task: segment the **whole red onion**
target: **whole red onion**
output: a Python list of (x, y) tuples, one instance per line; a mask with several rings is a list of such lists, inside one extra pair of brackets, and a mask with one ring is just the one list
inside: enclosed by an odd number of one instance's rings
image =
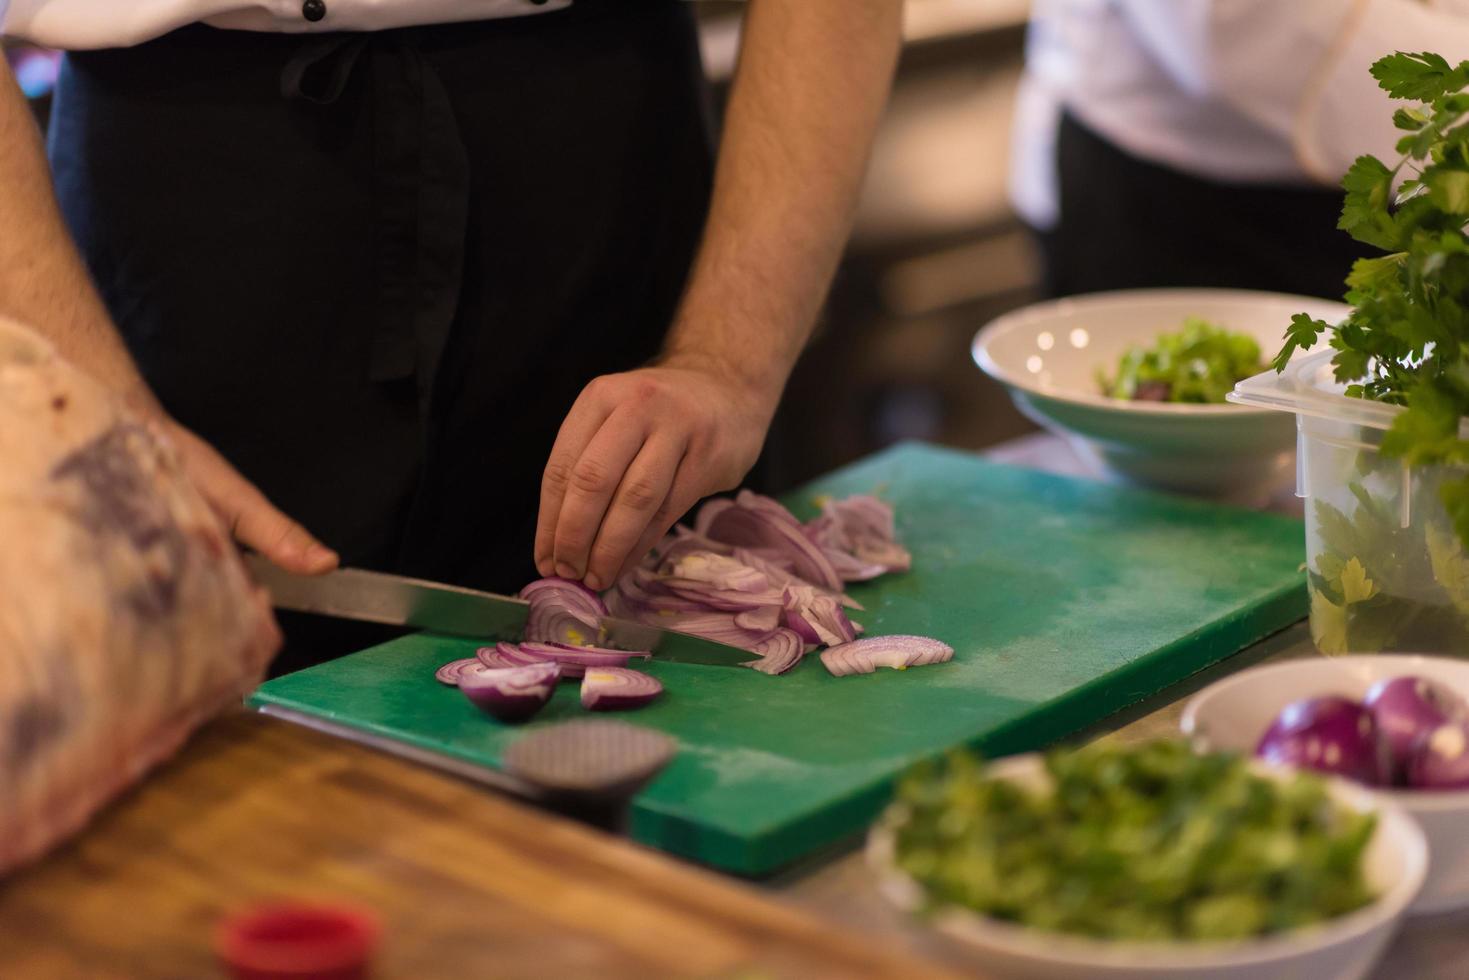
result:
[(1469, 720), (1455, 719), (1420, 734), (1409, 755), (1405, 769), (1406, 782), (1410, 788), (1432, 790), (1469, 788)]
[(1332, 695), (1305, 699), (1288, 705), (1267, 730), (1256, 747), (1255, 755), (1269, 762), (1307, 768), (1342, 776), (1372, 786), (1388, 785), (1392, 771), (1390, 752), (1371, 712), (1357, 702), (1345, 697)]
[(1435, 682), (1416, 676), (1400, 676), (1378, 682), (1369, 691), (1363, 701), (1364, 706), (1371, 712), (1380, 731), (1389, 744), (1396, 774), (1402, 775), (1416, 744), (1424, 734), (1449, 722), (1469, 717), (1469, 706), (1454, 692)]

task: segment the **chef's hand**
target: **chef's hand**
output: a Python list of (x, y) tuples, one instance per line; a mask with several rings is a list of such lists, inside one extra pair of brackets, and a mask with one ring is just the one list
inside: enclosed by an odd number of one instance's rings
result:
[(580, 580), (594, 590), (606, 589), (650, 550), (678, 518), (704, 496), (737, 486), (757, 459), (780, 393), (763, 391), (713, 362), (666, 360), (657, 366), (596, 378), (584, 389), (561, 426), (544, 472), (534, 554), (539, 573)]
[(316, 539), (301, 525), (274, 507), (264, 495), (205, 441), (169, 418), (158, 422), (181, 457), (186, 475), (215, 511), (237, 542), (260, 553), (284, 570), (299, 574), (322, 574), (336, 567), (339, 560), (336, 554)]

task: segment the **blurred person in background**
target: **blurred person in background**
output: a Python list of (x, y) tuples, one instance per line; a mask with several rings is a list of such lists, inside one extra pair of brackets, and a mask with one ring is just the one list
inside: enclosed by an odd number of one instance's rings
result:
[(1018, 101), (1011, 178), (1011, 199), (1040, 242), (1046, 293), (1057, 296), (1117, 288), (1184, 286), (1255, 288), (1340, 298), (1350, 263), (1366, 249), (1335, 228), (1341, 205), (1340, 179), (1356, 157), (1368, 153), (1396, 160), (1392, 103), (1368, 72), (1373, 61), (1394, 51), (1439, 51), (1452, 62), (1469, 56), (1469, 0), (1035, 0), (1027, 43), (1027, 66)]

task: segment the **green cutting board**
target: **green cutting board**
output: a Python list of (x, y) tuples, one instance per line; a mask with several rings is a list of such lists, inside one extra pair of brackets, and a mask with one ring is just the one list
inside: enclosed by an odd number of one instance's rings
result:
[[(1303, 527), (1299, 521), (997, 465), (964, 453), (906, 444), (852, 465), (785, 498), (805, 518), (819, 495), (875, 492), (896, 504), (899, 532), (914, 554), (913, 571), (851, 588), (869, 635), (908, 633), (940, 637), (956, 648), (952, 663), (845, 678), (830, 677), (814, 655), (780, 678), (745, 669), (654, 663), (648, 668), (667, 688), (660, 702), (623, 718), (674, 734), (682, 746), (677, 759), (635, 800), (629, 829), (635, 840), (744, 875), (765, 873), (862, 828), (886, 801), (894, 778), (914, 762), (963, 744), (997, 755), (1033, 749), (1080, 729), (1304, 617), (1308, 604), (1302, 571)], [(454, 767), (496, 766), (505, 747), (527, 730), (584, 716), (575, 684), (564, 684), (532, 723), (514, 728), (492, 721), (431, 675), (439, 664), (472, 654), (475, 642), (418, 634), (268, 682), (250, 702)]]

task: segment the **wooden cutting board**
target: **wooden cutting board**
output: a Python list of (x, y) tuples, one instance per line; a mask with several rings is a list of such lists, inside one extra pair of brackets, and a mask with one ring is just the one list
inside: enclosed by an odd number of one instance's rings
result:
[[(649, 669), (668, 689), (660, 701), (623, 719), (666, 731), (680, 739), (680, 756), (635, 801), (630, 832), (638, 841), (737, 873), (760, 875), (863, 828), (887, 799), (894, 778), (917, 761), (965, 744), (995, 755), (1033, 749), (1064, 737), (1304, 617), (1303, 525), (1297, 520), (1002, 466), (965, 453), (904, 444), (818, 480), (785, 498), (800, 517), (811, 516), (818, 496), (874, 492), (896, 504), (900, 534), (914, 552), (914, 570), (850, 590), (868, 610), (855, 616), (871, 635), (909, 633), (941, 637), (957, 650), (951, 664), (847, 678), (830, 677), (814, 655), (780, 678), (742, 669), (654, 663)], [(495, 767), (505, 747), (527, 730), (583, 716), (575, 684), (565, 684), (528, 726), (504, 726), (479, 713), (459, 693), (432, 680), (437, 665), (472, 653), (476, 643), (419, 634), (268, 682), (251, 697), (251, 704), (451, 767)]]

